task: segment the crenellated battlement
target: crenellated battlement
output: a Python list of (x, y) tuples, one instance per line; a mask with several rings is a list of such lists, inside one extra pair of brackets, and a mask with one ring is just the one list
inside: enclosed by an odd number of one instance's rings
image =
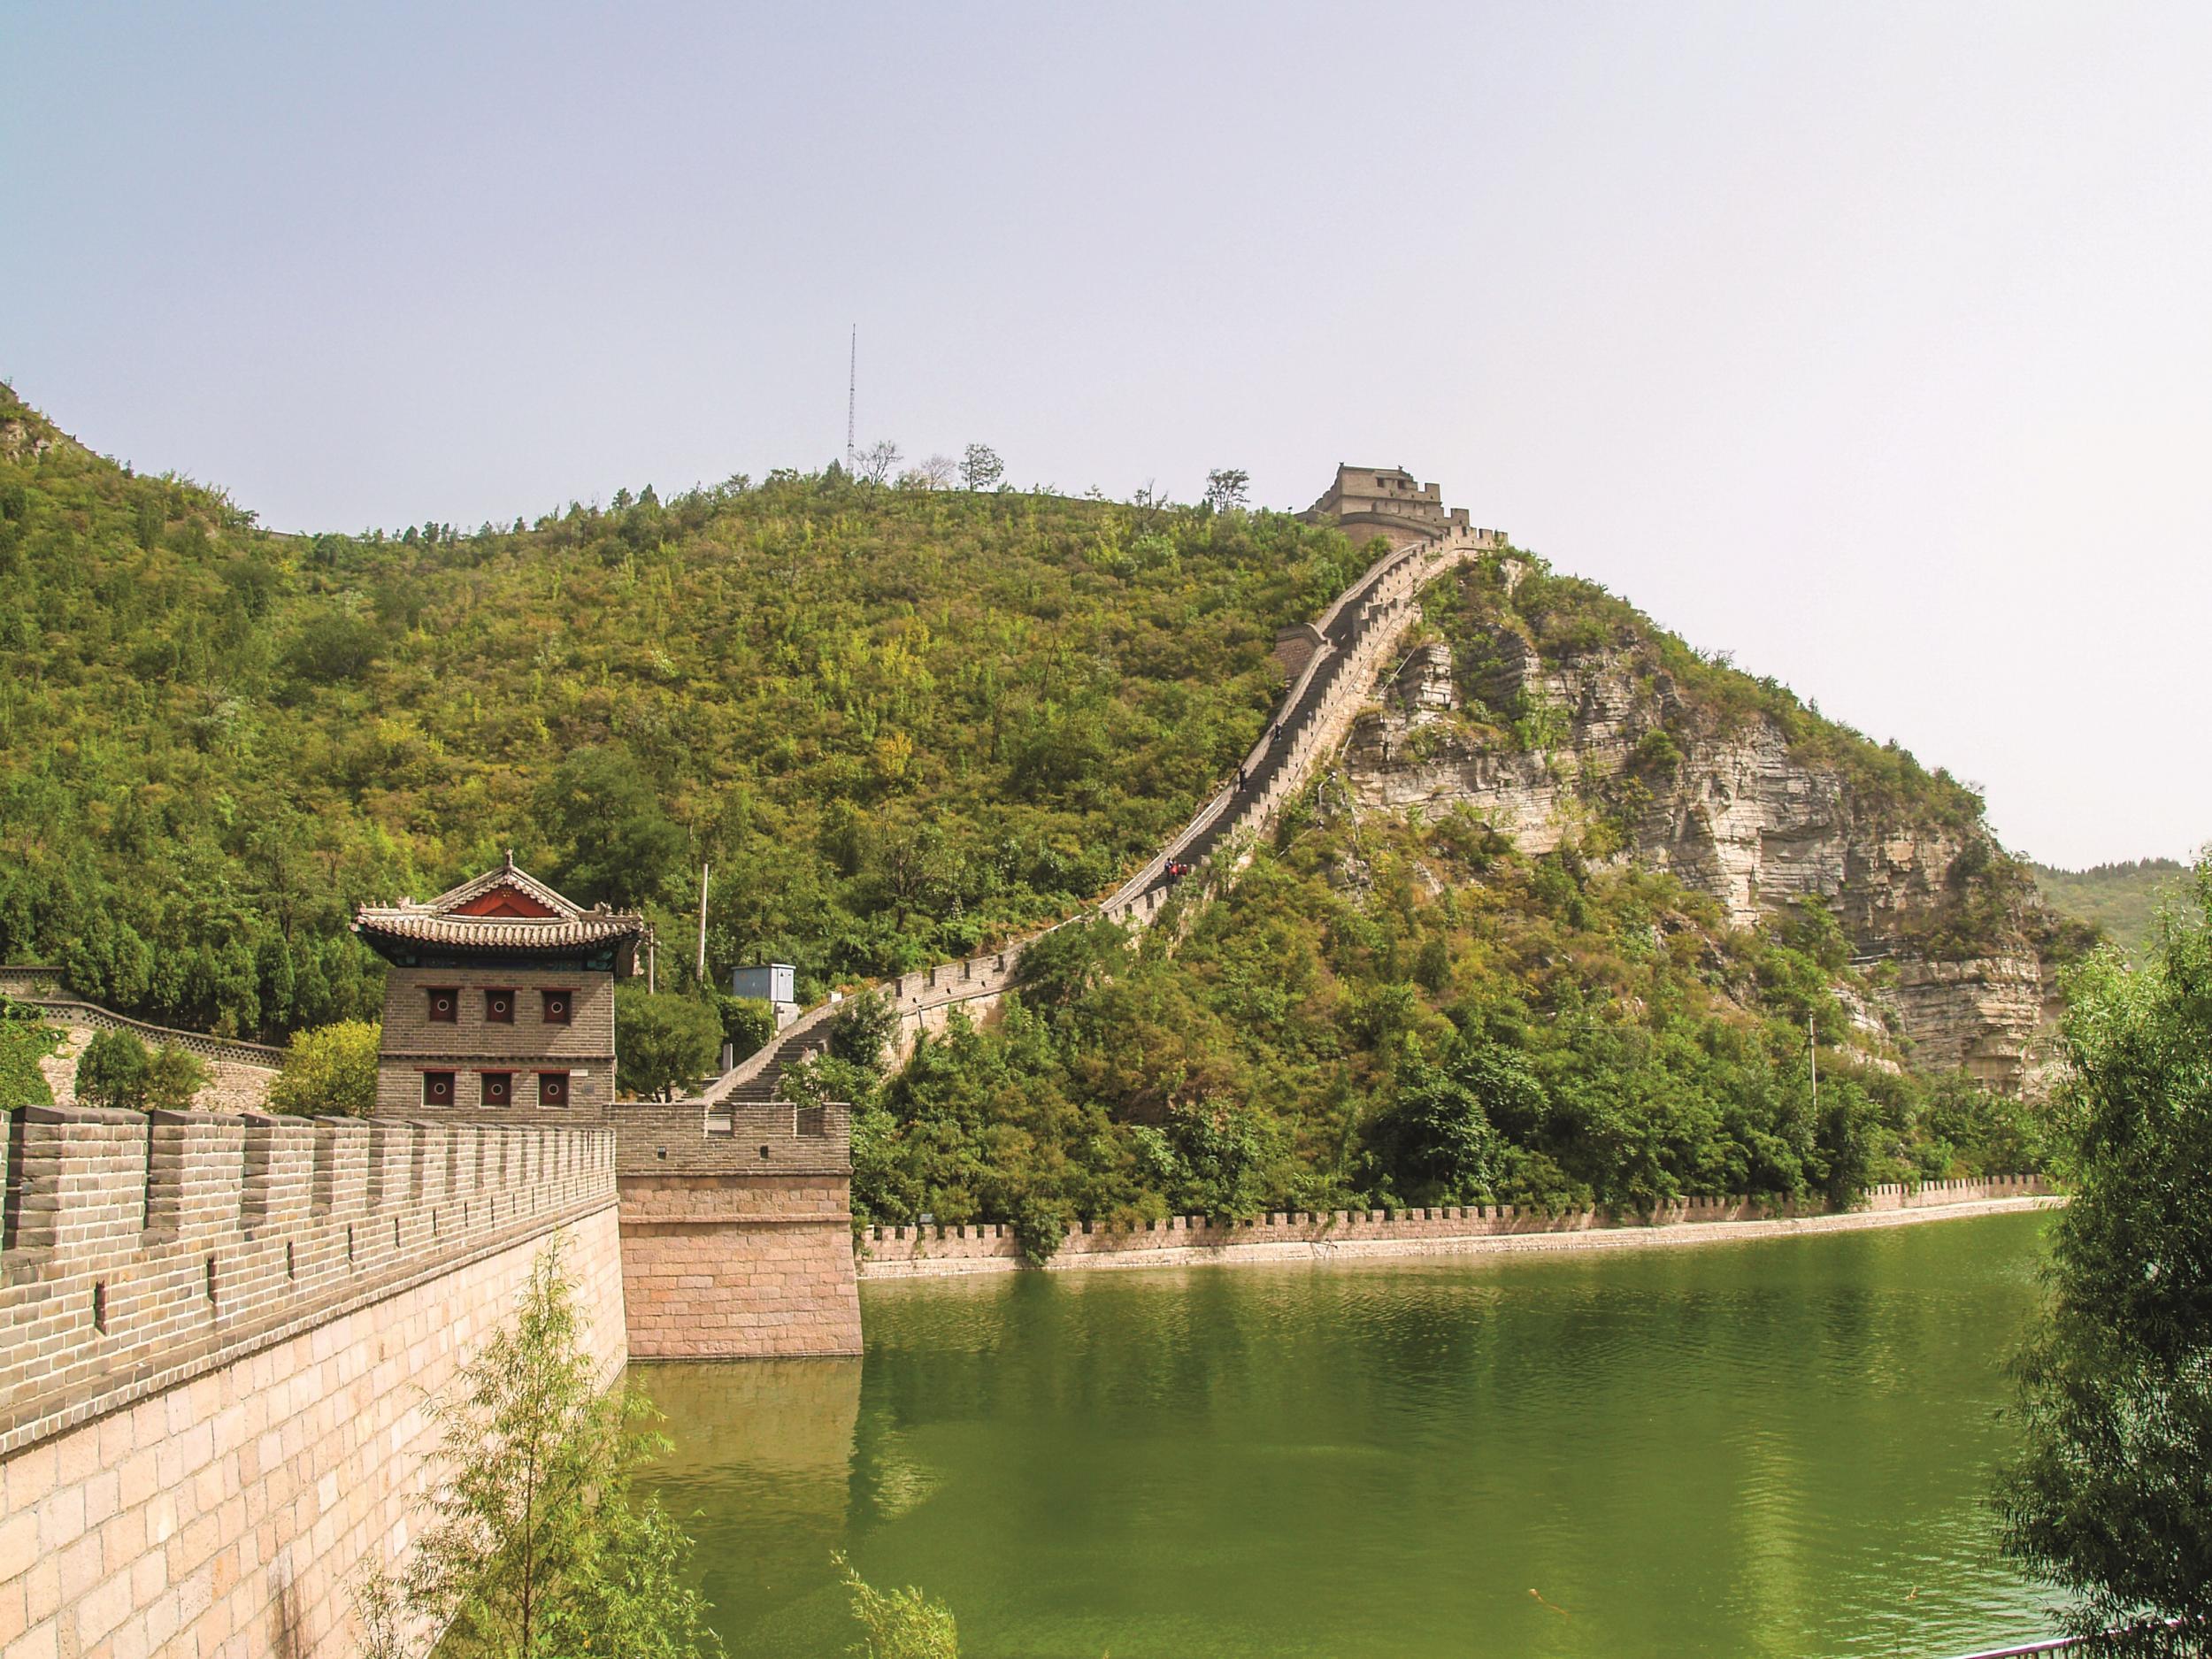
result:
[[(1365, 1210), (1273, 1212), (1240, 1219), (1182, 1215), (1148, 1222), (1085, 1222), (1068, 1228), (1049, 1263), (1056, 1269), (1300, 1259), (1339, 1253), (1446, 1253), (1501, 1240), (1527, 1244), (1565, 1234), (1596, 1247), (1664, 1236), (1685, 1239), (1708, 1225), (1749, 1235), (1763, 1228), (1849, 1226), (1907, 1211), (2054, 1201), (2050, 1186), (2038, 1174), (1874, 1186), (1854, 1209), (1837, 1212), (1821, 1200), (1778, 1202), (1744, 1195), (1683, 1197), (1661, 1205), (1646, 1216), (1597, 1209), (1556, 1211), (1540, 1207), (1500, 1204)], [(1016, 1270), (1023, 1260), (1015, 1229), (1007, 1224), (872, 1226), (858, 1239), (863, 1277), (879, 1279)]]
[(616, 1203), (616, 1137), (608, 1130), (34, 1107), (7, 1112), (0, 1219), (0, 1455), (491, 1251)]

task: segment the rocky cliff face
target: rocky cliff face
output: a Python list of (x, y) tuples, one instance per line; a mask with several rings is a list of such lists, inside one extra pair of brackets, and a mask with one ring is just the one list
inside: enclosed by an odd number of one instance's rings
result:
[(1473, 810), (1525, 853), (1548, 853), (1570, 838), (1588, 856), (1640, 860), (1715, 899), (1739, 926), (1816, 895), (1833, 913), (1917, 1066), (1940, 1070), (1962, 1066), (1993, 1085), (2022, 1087), (2051, 992), (2037, 947), (2033, 894), (1977, 820), (1949, 821), (1855, 785), (1847, 768), (1809, 755), (1770, 713), (1715, 710), (1665, 669), (1651, 640), (1629, 636), (1566, 652), (1540, 647), (1530, 627), (1496, 603), (1516, 586), (1509, 566), (1502, 595), (1476, 595), (1448, 626), (1459, 643), (1432, 642), (1413, 652), (1354, 727), (1346, 758), (1355, 797), (1368, 810)]

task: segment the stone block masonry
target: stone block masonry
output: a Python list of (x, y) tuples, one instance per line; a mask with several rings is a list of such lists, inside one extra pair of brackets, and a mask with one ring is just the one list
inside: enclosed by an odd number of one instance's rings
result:
[[(1443, 1207), (1399, 1211), (1277, 1212), (1243, 1221), (1179, 1216), (1150, 1224), (1085, 1224), (1069, 1231), (1048, 1264), (1053, 1271), (1325, 1259), (1332, 1256), (1447, 1254), (1512, 1248), (1581, 1248), (1755, 1236), (1784, 1230), (1829, 1230), (1902, 1220), (1910, 1212), (1958, 1214), (2055, 1202), (2039, 1176), (2010, 1177), (1873, 1187), (1860, 1210), (1832, 1214), (1822, 1204), (1772, 1206), (1745, 1197), (1692, 1198), (1663, 1208), (1647, 1219), (1615, 1217), (1603, 1210), (1555, 1213), (1509, 1205)], [(872, 1280), (1018, 1271), (1024, 1264), (1010, 1226), (984, 1225), (956, 1227), (873, 1227), (861, 1238), (861, 1278)]]
[(4, 1227), (0, 1229), (0, 1659), (188, 1654), (215, 1659), (354, 1653), (350, 1585), (366, 1560), (405, 1548), (407, 1516), (434, 1440), (423, 1404), (505, 1318), (537, 1253), (557, 1236), (580, 1288), (595, 1354), (610, 1380), (626, 1357), (611, 1133), (27, 1108), (7, 1115)]
[[(256, 1110), (262, 1108), (285, 1055), (282, 1049), (150, 1025), (58, 992), (48, 976), (51, 971), (0, 968), (0, 993), (30, 1002), (65, 1034), (60, 1049), (42, 1060), (41, 1069), (57, 1105), (75, 1105), (75, 1076), (78, 1064), (96, 1031), (121, 1029), (136, 1034), (150, 1052), (173, 1045), (200, 1059), (206, 1077), (193, 1104), (202, 1110)], [(30, 987), (20, 993), (8, 989), (11, 981)]]
[(631, 1356), (637, 1359), (857, 1356), (862, 1343), (849, 1203), (849, 1110), (842, 1105), (808, 1109), (779, 1103), (725, 1103), (712, 1110), (701, 1137), (697, 1107), (617, 1109), (624, 1118), (619, 1191), (621, 1248)]

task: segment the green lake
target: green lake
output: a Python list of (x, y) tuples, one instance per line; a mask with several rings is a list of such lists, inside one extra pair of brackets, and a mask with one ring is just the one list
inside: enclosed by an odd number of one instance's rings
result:
[(677, 1444), (658, 1487), (698, 1538), (706, 1587), (733, 1655), (843, 1655), (856, 1639), (828, 1558), (840, 1548), (879, 1586), (917, 1583), (955, 1609), (967, 1659), (1336, 1655), (1950, 1655), (2047, 1632), (2043, 1594), (1996, 1560), (1986, 1490), (2009, 1438), (2004, 1366), (2034, 1302), (2043, 1215), (2022, 1214), (1801, 1239), (1647, 1251), (1017, 1276), (864, 1285), (865, 1360), (641, 1367)]

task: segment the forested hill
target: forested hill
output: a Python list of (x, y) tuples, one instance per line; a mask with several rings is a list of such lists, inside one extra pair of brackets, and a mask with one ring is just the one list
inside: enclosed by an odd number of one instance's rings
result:
[[(0, 957), (59, 963), (78, 993), (165, 1023), (260, 1037), (379, 1009), (374, 960), (345, 931), (355, 902), (431, 894), (514, 851), (582, 900), (643, 905), (685, 939), (701, 862), (712, 862), (710, 964), (792, 960), (805, 995), (956, 956), (1078, 912), (1158, 848), (1261, 731), (1279, 694), (1275, 631), (1317, 614), (1374, 551), (1278, 514), (857, 484), (833, 470), (572, 508), (531, 525), (300, 537), (272, 535), (218, 491), (104, 461), (0, 391)], [(856, 1103), (856, 1204), (883, 1219), (1054, 1217), (1393, 1202), (1646, 1202), (1682, 1191), (1848, 1194), (1873, 1179), (2011, 1168), (2033, 1158), (2034, 1124), (1965, 1075), (1916, 1076), (1909, 1027), (1932, 992), (1955, 1002), (1993, 936), (2024, 949), (2016, 889), (1969, 792), (1686, 647), (1597, 589), (1504, 553), (1431, 590), (1423, 646), (1344, 760), (1287, 810), (1243, 878), (1125, 950), (1110, 927), (1065, 929), (1025, 959), (1031, 976), (987, 1033), (956, 1028), (891, 1080), (837, 1057), (803, 1084)], [(1869, 919), (1818, 902), (1744, 904), (1731, 841), (1649, 842), (1676, 795), (1691, 823), (1706, 773), (1786, 780), (1869, 845), (1911, 844), (1920, 877), (1889, 883), (1879, 929), (1900, 959), (1855, 964)]]
[(718, 966), (769, 955), (798, 964), (808, 989), (940, 960), (1071, 913), (1151, 854), (1255, 738), (1279, 689), (1270, 652), (1277, 627), (1317, 612), (1365, 562), (1342, 534), (1275, 515), (855, 484), (839, 476), (780, 473), (659, 499), (649, 486), (523, 526), (296, 537), (268, 534), (217, 489), (130, 472), (88, 450), (0, 387), (0, 958), (58, 962), (79, 993), (163, 1022), (261, 1037), (379, 1007), (374, 966), (343, 930), (356, 902), (426, 895), (514, 851), (580, 897), (687, 912), (711, 861), (711, 955)]
[(2188, 867), (2170, 859), (2149, 858), (2097, 865), (2076, 872), (2038, 864), (2032, 866), (2035, 882), (2046, 902), (2057, 912), (2100, 928), (2131, 956), (2138, 956), (2150, 940), (2162, 906), (2186, 895)]

